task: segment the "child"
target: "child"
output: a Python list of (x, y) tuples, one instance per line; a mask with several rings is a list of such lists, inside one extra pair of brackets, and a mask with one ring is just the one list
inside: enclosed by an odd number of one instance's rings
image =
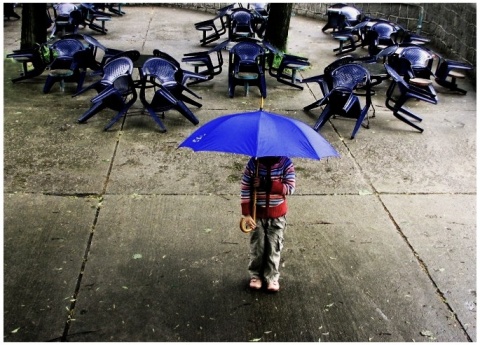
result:
[[(295, 189), (295, 171), (292, 161), (287, 157), (274, 156), (270, 157), (251, 158), (245, 168), (241, 183), (241, 199), (242, 215), (247, 226), (255, 229), (251, 232), (250, 243), (250, 262), (248, 268), (250, 276), (250, 289), (261, 289), (263, 278), (266, 282), (268, 291), (275, 292), (279, 291), (279, 275), (280, 255), (284, 241), (284, 231), (286, 227), (286, 218), (287, 208), (286, 195), (292, 194)], [(256, 221), (253, 220), (252, 200), (254, 187), (256, 190)], [(258, 175), (256, 178), (256, 164), (258, 164)]]

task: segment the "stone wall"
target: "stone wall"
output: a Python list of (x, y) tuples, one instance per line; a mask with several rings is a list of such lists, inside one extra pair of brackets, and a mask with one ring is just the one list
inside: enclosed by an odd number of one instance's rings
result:
[[(408, 29), (429, 38), (432, 42), (428, 45), (438, 53), (448, 58), (467, 62), (474, 66), (473, 70), (468, 73), (474, 83), (476, 79), (476, 3), (457, 3), (446, 2), (442, 3), (417, 3), (413, 4), (403, 3), (357, 3), (351, 4), (361, 10), (364, 15), (388, 19), (399, 24)], [(297, 14), (326, 21), (326, 10), (333, 3), (294, 3), (293, 11)], [(157, 5), (181, 7), (215, 14), (216, 10), (231, 3), (164, 3)]]

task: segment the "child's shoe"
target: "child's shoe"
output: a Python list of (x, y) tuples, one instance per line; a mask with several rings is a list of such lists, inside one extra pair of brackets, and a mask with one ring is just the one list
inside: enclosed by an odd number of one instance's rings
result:
[(272, 281), (268, 283), (267, 290), (271, 292), (278, 292), (280, 288), (279, 283), (278, 281)]
[(252, 277), (250, 280), (250, 285), (249, 283), (250, 288), (257, 290), (261, 289), (262, 286), (262, 282), (260, 278), (258, 277)]

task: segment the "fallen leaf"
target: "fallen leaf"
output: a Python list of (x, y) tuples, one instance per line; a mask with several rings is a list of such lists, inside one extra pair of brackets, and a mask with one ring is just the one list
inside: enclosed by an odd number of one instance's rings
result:
[(141, 259), (142, 258), (142, 254), (134, 254), (133, 257), (133, 259)]
[(359, 190), (359, 195), (370, 195), (373, 193), (368, 190)]
[(433, 336), (433, 333), (430, 331), (426, 330), (422, 330), (420, 333), (422, 336), (431, 337)]
[(213, 230), (210, 228), (206, 228), (205, 231), (207, 233), (211, 232)]
[(262, 339), (260, 338), (256, 338), (249, 341), (253, 342), (258, 342)]
[(19, 331), (20, 327), (18, 328), (17, 328), (11, 331), (11, 333), (17, 333)]

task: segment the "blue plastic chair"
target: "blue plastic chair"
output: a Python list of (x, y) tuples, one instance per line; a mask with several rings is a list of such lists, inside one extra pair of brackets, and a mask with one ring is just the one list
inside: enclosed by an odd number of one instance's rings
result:
[(465, 90), (460, 88), (457, 83), (457, 79), (462, 79), (466, 77), (465, 72), (474, 68), (469, 64), (464, 62), (447, 59), (440, 56), (438, 56), (439, 60), (434, 74), (436, 83), (452, 91), (465, 95), (468, 92)]
[(245, 96), (248, 95), (250, 85), (256, 86), (258, 87), (263, 98), (267, 96), (265, 75), (264, 71), (265, 61), (265, 52), (263, 47), (253, 42), (243, 41), (244, 42), (239, 42), (230, 50), (229, 63), (228, 88), (229, 97), (233, 99), (236, 85), (243, 85), (245, 90)]
[[(141, 77), (140, 100), (150, 115), (163, 131), (167, 131), (157, 112), (162, 112), (163, 114), (167, 111), (173, 109), (179, 112), (191, 122), (196, 125), (200, 122), (193, 113), (185, 104), (185, 102), (200, 107), (203, 105), (182, 94), (186, 91), (198, 98), (202, 98), (182, 84), (183, 76), (182, 70), (166, 59), (161, 57), (154, 57), (147, 60), (141, 68)], [(151, 100), (147, 100), (146, 95), (146, 90), (151, 88), (155, 91)], [(206, 76), (197, 75), (202, 78)]]
[(413, 127), (423, 133), (423, 129), (404, 116), (405, 115), (417, 121), (422, 121), (422, 118), (406, 107), (405, 104), (409, 99), (414, 99), (427, 102), (433, 104), (437, 104), (436, 95), (430, 93), (424, 89), (408, 83), (403, 77), (399, 75), (393, 67), (386, 63), (385, 66), (387, 73), (391, 76), (392, 80), (390, 85), (387, 90), (385, 104), (388, 109), (392, 110), (394, 116), (403, 122)]
[(330, 91), (333, 87), (332, 72), (337, 68), (343, 65), (353, 62), (354, 58), (351, 56), (344, 56), (334, 61), (325, 67), (323, 74), (305, 78), (300, 82), (305, 83), (317, 83), (322, 93), (322, 97), (312, 103), (302, 108), (306, 111), (313, 109), (322, 105), (325, 97)]
[(255, 37), (255, 19), (253, 14), (248, 10), (244, 8), (236, 8), (231, 11), (229, 18), (229, 34), (228, 36), (230, 40), (234, 41), (238, 38), (251, 37)]
[(98, 94), (91, 99), (92, 106), (78, 120), (79, 123), (84, 123), (93, 116), (102, 110), (108, 108), (118, 112), (104, 128), (104, 130), (108, 130), (112, 126), (121, 118), (124, 116), (137, 99), (137, 93), (132, 79), (133, 63), (128, 57), (120, 57), (108, 63), (104, 69), (105, 73), (102, 79), (96, 83), (85, 89), (77, 95), (91, 89), (97, 90)]
[(228, 13), (234, 6), (234, 4), (231, 4), (221, 8), (217, 11), (217, 15), (211, 19), (195, 23), (195, 29), (202, 32), (202, 39), (200, 40), (201, 46), (204, 46), (219, 39), (224, 34), (227, 32), (228, 20)]
[[(371, 105), (370, 79), (370, 75), (367, 69), (358, 64), (351, 63), (340, 66), (331, 73), (332, 83), (332, 88), (328, 94), (324, 97), (320, 105), (325, 106), (313, 128), (318, 131), (333, 115), (338, 115), (343, 117), (356, 119), (355, 125), (350, 138), (353, 139), (363, 122)], [(354, 92), (360, 88), (365, 89), (365, 103), (362, 108), (358, 95)], [(368, 128), (368, 124), (365, 126)]]
[[(56, 82), (73, 82), (77, 83), (77, 91), (81, 90), (86, 74), (86, 70), (91, 52), (85, 49), (84, 45), (79, 41), (75, 39), (62, 39), (50, 45), (51, 55), (56, 56), (49, 66), (46, 67), (50, 71), (45, 82), (43, 90), (44, 93), (48, 93)], [(55, 70), (70, 70), (72, 73), (63, 73), (57, 74)]]
[[(303, 70), (311, 65), (307, 58), (294, 55), (290, 54), (283, 53), (268, 42), (264, 40), (263, 45), (270, 51), (267, 55), (267, 62), (269, 67), (268, 71), (270, 75), (280, 82), (287, 85), (303, 90), (303, 86), (297, 84), (297, 71)], [(281, 60), (277, 68), (274, 67), (274, 62), (275, 56), (280, 56)]]

